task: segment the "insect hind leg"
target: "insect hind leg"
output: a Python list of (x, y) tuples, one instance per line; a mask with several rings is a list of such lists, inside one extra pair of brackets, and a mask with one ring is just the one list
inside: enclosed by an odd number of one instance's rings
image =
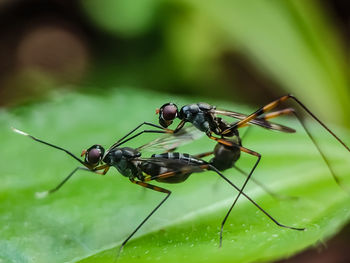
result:
[[(228, 183), (234, 188), (242, 195), (246, 198), (271, 220), (278, 226), (281, 227), (293, 230), (302, 231), (306, 229), (304, 228), (294, 227), (286, 225), (280, 223), (265, 210), (252, 199), (240, 189), (226, 177), (216, 168), (213, 166), (209, 164), (206, 168), (204, 166), (203, 169), (205, 169), (210, 170), (215, 172)], [(227, 213), (225, 218), (227, 218), (232, 209), (235, 203), (233, 203), (233, 205), (232, 205)], [(220, 248), (222, 245), (222, 230), (220, 233)], [(225, 223), (225, 221), (222, 222), (222, 228)]]
[[(227, 130), (223, 131), (223, 135), (228, 134), (231, 130), (236, 129), (243, 127), (250, 121), (257, 118), (265, 113), (270, 111), (289, 99), (293, 100), (311, 116), (315, 120), (330, 134), (350, 153), (350, 148), (346, 145), (344, 141), (342, 140), (326, 125), (314, 114), (298, 99), (294, 95), (288, 94), (277, 99), (273, 101), (262, 107), (253, 113), (249, 115), (244, 119), (239, 121), (234, 124), (229, 128)], [(338, 185), (340, 187), (347, 192), (350, 193), (349, 189), (346, 188), (336, 174), (330, 164), (330, 162), (310, 132), (307, 128), (302, 118), (300, 118), (298, 114), (294, 110), (289, 112), (295, 115), (295, 116), (301, 124), (311, 140), (317, 149), (332, 175), (335, 181)], [(273, 113), (271, 113), (269, 118), (273, 117)], [(268, 116), (270, 114), (265, 114)]]

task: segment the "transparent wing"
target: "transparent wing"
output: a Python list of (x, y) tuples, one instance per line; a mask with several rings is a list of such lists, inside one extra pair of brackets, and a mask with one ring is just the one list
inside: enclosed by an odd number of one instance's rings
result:
[(150, 142), (141, 146), (141, 147), (137, 148), (138, 151), (142, 151), (153, 152), (151, 153), (162, 151), (160, 152), (165, 152), (173, 150), (181, 146), (189, 143), (200, 138), (205, 134), (197, 129), (193, 125), (186, 127), (183, 128), (178, 132), (174, 134), (165, 134)]
[[(257, 118), (250, 121), (249, 124), (251, 124), (259, 126), (264, 128), (269, 129), (275, 130), (288, 133), (294, 133), (295, 131), (294, 129), (286, 126), (274, 123), (271, 122), (266, 120), (262, 118)], [(247, 115), (232, 111), (229, 111), (220, 109), (216, 109), (211, 111), (213, 112), (213, 113), (226, 116), (235, 118), (241, 120), (246, 119)]]

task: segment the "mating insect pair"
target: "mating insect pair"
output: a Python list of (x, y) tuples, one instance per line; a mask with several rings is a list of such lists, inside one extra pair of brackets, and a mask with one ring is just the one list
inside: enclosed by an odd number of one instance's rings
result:
[[(272, 123), (267, 120), (281, 115), (293, 113), (303, 123), (301, 119), (295, 113), (294, 109), (290, 108), (262, 115), (271, 110), (289, 98), (293, 99), (303, 108), (349, 151), (348, 147), (325, 125), (308, 110), (301, 102), (291, 95), (287, 95), (266, 105), (250, 115), (244, 115), (236, 112), (219, 110), (212, 106), (203, 103), (188, 105), (178, 111), (176, 105), (168, 103), (162, 106), (158, 112), (161, 126), (146, 122), (139, 125), (106, 150), (100, 145), (94, 145), (82, 153), (83, 161), (68, 150), (44, 141), (16, 129), (13, 130), (34, 140), (65, 152), (84, 165), (75, 169), (59, 184), (55, 188), (43, 193), (46, 195), (54, 192), (61, 188), (72, 176), (77, 170), (87, 170), (99, 174), (106, 174), (110, 167), (115, 167), (119, 172), (133, 183), (166, 194), (162, 201), (146, 217), (124, 241), (120, 248), (119, 252), (130, 239), (168, 198), (172, 194), (170, 190), (150, 184), (150, 180), (164, 183), (179, 183), (184, 181), (193, 173), (201, 172), (206, 170), (214, 172), (239, 192), (221, 224), (220, 241), (220, 246), (222, 241), (222, 230), (229, 215), (241, 194), (245, 197), (274, 222), (278, 226), (295, 230), (305, 229), (281, 224), (246, 194), (243, 191), (247, 183), (250, 179), (261, 158), (259, 153), (243, 147), (239, 134), (238, 129), (242, 127), (254, 125), (289, 133), (295, 132), (295, 130), (285, 126)], [(186, 122), (190, 122), (197, 128), (219, 143), (214, 151), (192, 156), (187, 154), (172, 152), (177, 146), (196, 138), (196, 133), (182, 128)], [(255, 164), (248, 174), (243, 186), (239, 188), (228, 179), (221, 171), (234, 167), (240, 156), (241, 151), (257, 157)], [(168, 136), (159, 138), (136, 149), (121, 146), (144, 133), (168, 133)], [(146, 149), (150, 150), (159, 147), (166, 153), (156, 154), (149, 158), (143, 158), (140, 153)], [(220, 114), (238, 119), (239, 121), (229, 124), (216, 115)], [(182, 120), (175, 130), (166, 129), (177, 116)], [(144, 125), (147, 125), (157, 129), (135, 132)], [(214, 157), (209, 161), (205, 161), (201, 158), (213, 154)], [(322, 157), (327, 161), (325, 155), (321, 152)], [(337, 179), (336, 175), (331, 170), (333, 177)], [(311, 139), (315, 142), (312, 136), (308, 133)], [(216, 138), (213, 133), (220, 136)]]

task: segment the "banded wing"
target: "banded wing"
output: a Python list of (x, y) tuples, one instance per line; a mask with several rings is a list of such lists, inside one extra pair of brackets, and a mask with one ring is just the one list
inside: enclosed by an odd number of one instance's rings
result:
[[(295, 133), (296, 131), (295, 129), (279, 124), (273, 123), (264, 119), (264, 117), (260, 117), (252, 120), (248, 123), (251, 124), (256, 125), (267, 129), (276, 130), (282, 132), (291, 133)], [(214, 109), (211, 111), (215, 114), (222, 115), (234, 118), (239, 120), (243, 120), (248, 116), (246, 115), (241, 113), (219, 109)]]
[(189, 143), (200, 138), (204, 135), (204, 133), (198, 130), (198, 129), (191, 125), (192, 126), (185, 127), (178, 132), (174, 134), (165, 134), (152, 141), (137, 148), (138, 151), (145, 151), (153, 153), (158, 152), (165, 152), (172, 151), (181, 146)]

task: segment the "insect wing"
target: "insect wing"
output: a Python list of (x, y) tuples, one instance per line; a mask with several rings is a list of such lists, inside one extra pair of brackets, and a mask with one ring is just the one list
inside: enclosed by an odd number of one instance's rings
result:
[(145, 151), (154, 153), (155, 152), (164, 152), (171, 151), (179, 147), (189, 143), (202, 137), (203, 133), (193, 126), (187, 126), (189, 127), (185, 127), (178, 132), (174, 134), (165, 134), (154, 140), (136, 149), (139, 151)]
[(175, 177), (179, 175), (189, 175), (193, 173), (200, 172), (204, 171), (204, 168), (197, 164), (190, 163), (185, 160), (179, 159), (172, 159), (156, 157), (149, 158), (144, 158), (137, 160), (142, 163), (143, 171), (150, 176), (151, 176), (151, 180), (158, 179), (162, 179), (166, 178)]
[[(253, 124), (264, 128), (269, 129), (275, 130), (288, 133), (293, 133), (296, 131), (295, 130), (289, 127), (282, 125), (273, 123), (263, 119), (264, 118), (257, 118), (250, 121), (249, 120), (249, 124)], [(232, 111), (223, 110), (217, 109), (211, 111), (213, 111), (213, 113), (226, 116), (235, 118), (241, 120), (246, 119), (247, 115)]]

